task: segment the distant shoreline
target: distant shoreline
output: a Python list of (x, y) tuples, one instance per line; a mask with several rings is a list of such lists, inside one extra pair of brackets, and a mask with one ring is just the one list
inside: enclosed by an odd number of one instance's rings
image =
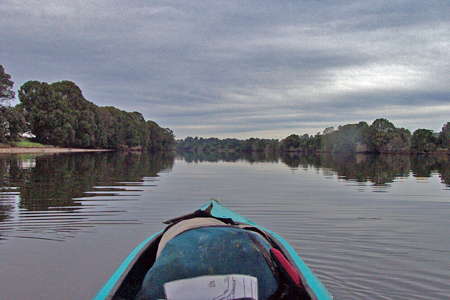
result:
[(0, 153), (14, 154), (29, 153), (59, 153), (80, 152), (110, 152), (115, 150), (107, 149), (94, 149), (72, 148), (49, 147), (7, 147), (5, 148), (0, 148)]

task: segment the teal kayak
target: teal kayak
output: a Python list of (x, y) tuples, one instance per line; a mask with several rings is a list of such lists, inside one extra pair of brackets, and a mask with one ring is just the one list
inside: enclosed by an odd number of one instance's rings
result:
[[(95, 300), (112, 299), (134, 299), (139, 291), (147, 271), (151, 268), (155, 261), (158, 249), (158, 245), (165, 230), (162, 230), (152, 235), (139, 244), (125, 259), (93, 299)], [(211, 200), (192, 214), (207, 213), (209, 217), (216, 218), (220, 220), (228, 220), (234, 224), (238, 224), (241, 226), (248, 226), (264, 234), (267, 238), (282, 255), (288, 261), (287, 264), (295, 269), (295, 273), (299, 275), (302, 285), (307, 295), (304, 299), (319, 300), (332, 300), (333, 298), (324, 286), (300, 257), (289, 243), (282, 237), (276, 233), (253, 222), (223, 206), (215, 200)], [(172, 221), (185, 218), (185, 216), (171, 220)]]

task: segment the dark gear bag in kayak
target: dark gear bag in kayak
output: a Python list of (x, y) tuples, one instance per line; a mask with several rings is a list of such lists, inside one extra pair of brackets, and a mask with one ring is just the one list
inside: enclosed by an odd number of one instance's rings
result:
[(266, 255), (270, 252), (271, 245), (258, 233), (239, 228), (227, 226), (213, 226), (191, 229), (176, 236), (167, 243), (153, 265), (147, 273), (144, 279), (141, 289), (136, 299), (143, 300), (165, 299), (164, 284), (178, 280), (208, 275), (221, 275), (236, 274), (249, 275), (257, 278), (259, 300), (269, 299), (278, 289), (278, 283)]

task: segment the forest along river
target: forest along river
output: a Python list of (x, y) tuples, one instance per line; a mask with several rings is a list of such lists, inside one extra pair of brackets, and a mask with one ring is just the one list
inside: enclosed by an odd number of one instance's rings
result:
[(89, 299), (94, 295), (132, 249), (149, 235), (163, 228), (162, 221), (194, 210), (211, 198), (219, 198), (226, 206), (287, 238), (327, 287), (336, 299), (447, 299), (450, 294), (450, 165), (449, 157), (369, 156), (303, 156), (267, 157), (260, 155), (241, 157), (233, 154), (221, 156), (211, 154), (203, 156), (186, 155), (176, 158), (166, 155), (148, 155), (105, 153), (0, 156), (0, 299)]

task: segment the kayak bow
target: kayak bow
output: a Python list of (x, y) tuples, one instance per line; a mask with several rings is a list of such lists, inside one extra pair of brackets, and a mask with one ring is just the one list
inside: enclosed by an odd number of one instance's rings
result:
[[(139, 244), (125, 259), (93, 299), (95, 300), (114, 299), (133, 299), (137, 293), (148, 269), (150, 269), (155, 259), (159, 241), (164, 230), (154, 234)], [(325, 287), (287, 241), (277, 233), (263, 227), (223, 206), (215, 200), (211, 200), (200, 208), (197, 212), (206, 212), (212, 217), (220, 219), (230, 219), (235, 223), (246, 225), (253, 227), (268, 235), (287, 259), (295, 268), (300, 276), (302, 282), (311, 299), (316, 300), (331, 300), (333, 299)]]

